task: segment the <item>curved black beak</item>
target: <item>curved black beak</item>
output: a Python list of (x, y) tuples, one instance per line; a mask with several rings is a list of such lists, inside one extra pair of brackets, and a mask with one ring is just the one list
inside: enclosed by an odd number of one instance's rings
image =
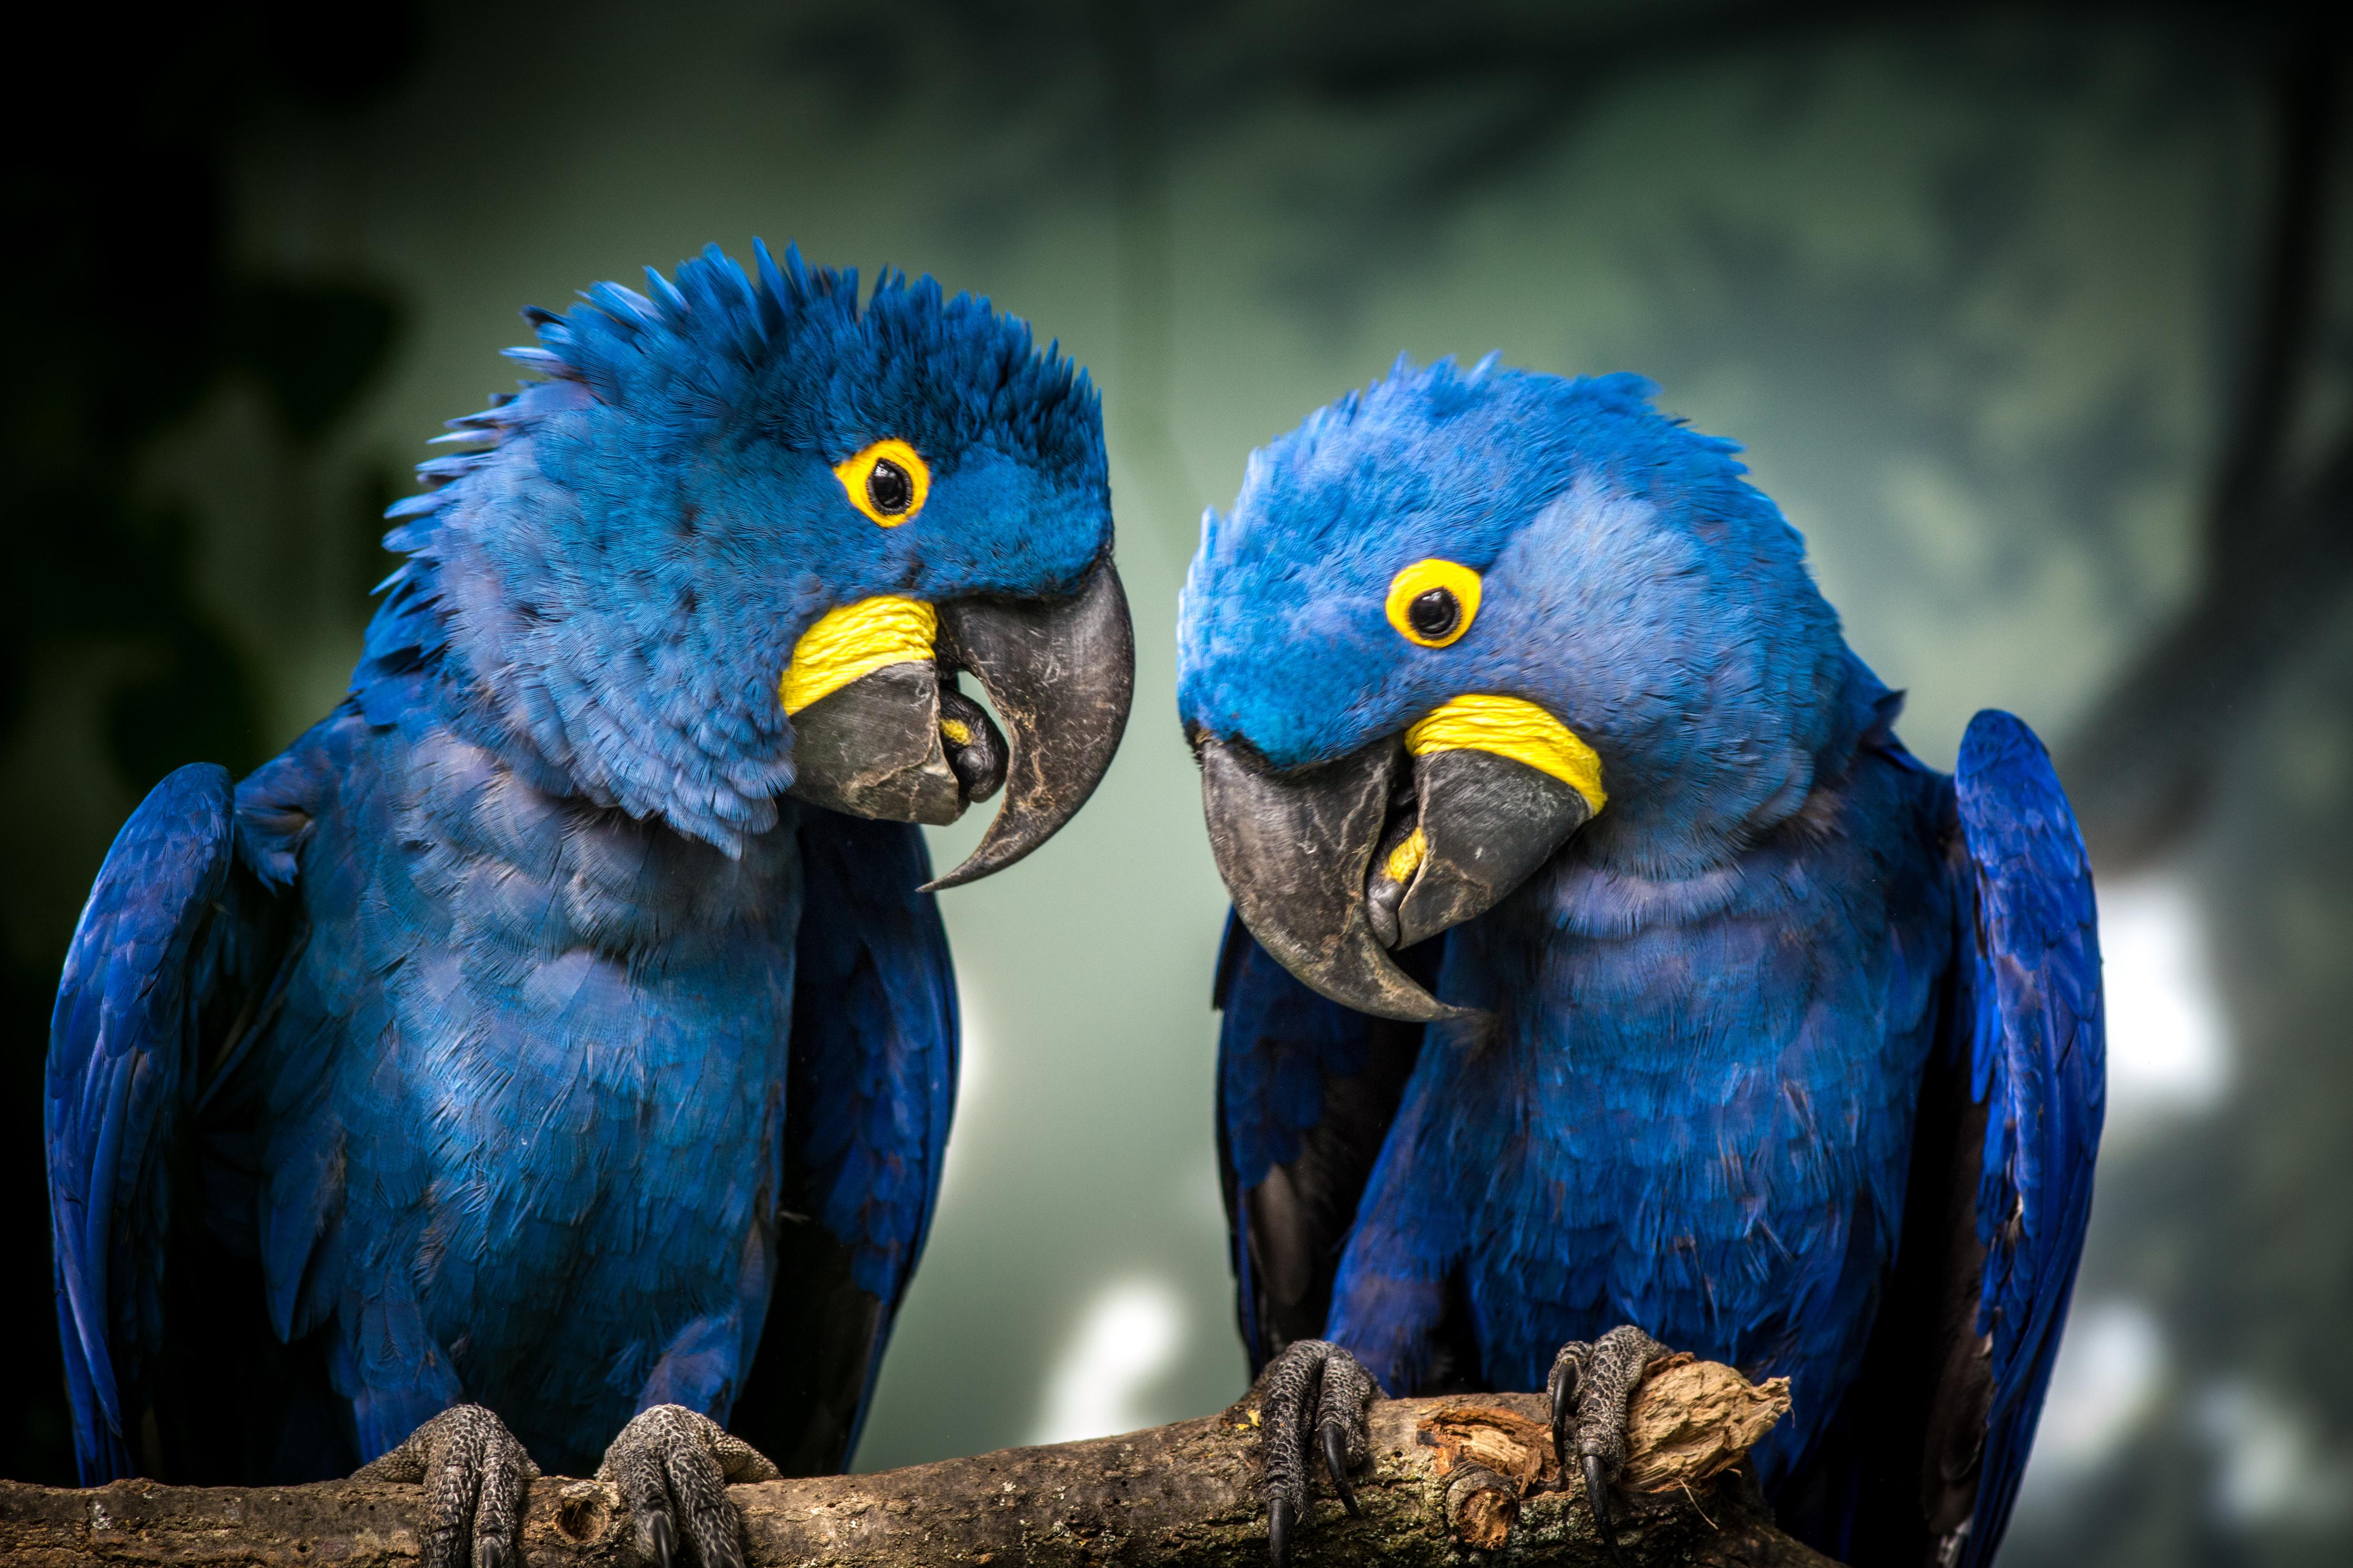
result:
[(1472, 749), (1444, 749), (1411, 758), (1398, 740), (1387, 740), (1326, 766), (1284, 775), (1229, 743), (1211, 739), (1200, 745), (1206, 813), (1216, 861), (1245, 927), (1293, 974), (1318, 993), (1360, 1012), (1408, 1021), (1433, 1021), (1472, 1011), (1441, 1003), (1401, 971), (1389, 953), (1481, 914), (1517, 887), (1592, 815), (1585, 795), (1556, 776), (1501, 754)]
[(967, 599), (938, 605), (940, 668), (970, 672), (980, 682), (1010, 731), (1010, 757), (1002, 765), (1006, 798), (982, 840), (965, 862), (927, 885), (934, 889), (967, 883), (1010, 865), (1040, 846), (1080, 810), (1100, 783), (1118, 748), (1131, 707), (1134, 679), (1134, 634), (1121, 581), (1107, 553), (1091, 568), (1073, 595), (1059, 600)]
[(1464, 1011), (1438, 1002), (1397, 966), (1374, 934), (1364, 893), (1374, 849), (1380, 842), (1394, 787), (1405, 774), (1408, 757), (1397, 742), (1383, 742), (1322, 768), (1283, 775), (1222, 742), (1209, 740), (1200, 747), (1205, 806), (1213, 855), (1244, 924), (1272, 956), (1312, 989), (1345, 1005), (1382, 1016), (1421, 1022), (1458, 1016)]

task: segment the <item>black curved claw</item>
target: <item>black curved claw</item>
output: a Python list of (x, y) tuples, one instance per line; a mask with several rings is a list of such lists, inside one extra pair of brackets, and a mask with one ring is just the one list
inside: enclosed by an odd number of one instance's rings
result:
[(1564, 1354), (1556, 1364), (1550, 1381), (1551, 1428), (1556, 1463), (1564, 1478), (1571, 1471), (1571, 1447), (1570, 1426), (1575, 1413), (1577, 1379), (1576, 1363)]
[(1348, 1479), (1347, 1433), (1337, 1422), (1326, 1422), (1322, 1428), (1323, 1449), (1329, 1476), (1337, 1495), (1351, 1517), (1362, 1518), (1362, 1511)]
[(1607, 1495), (1609, 1481), (1629, 1458), (1628, 1426), (1631, 1401), (1650, 1365), (1666, 1353), (1665, 1348), (1637, 1326), (1620, 1324), (1591, 1342), (1571, 1342), (1560, 1347), (1548, 1380), (1554, 1443), (1566, 1485), (1572, 1447), (1577, 1453), (1596, 1530), (1613, 1563), (1621, 1563)]
[(1369, 1456), (1368, 1408), (1380, 1391), (1369, 1373), (1348, 1351), (1326, 1341), (1294, 1341), (1268, 1363), (1254, 1391), (1264, 1418), (1265, 1493), (1269, 1506), (1271, 1561), (1279, 1568), (1287, 1562), (1292, 1537), (1308, 1517), (1311, 1502), (1310, 1481), (1319, 1451), (1336, 1494), (1352, 1517), (1363, 1517), (1347, 1475), (1352, 1464), (1364, 1464)]
[(648, 1531), (655, 1554), (661, 1568), (672, 1568), (675, 1540), (673, 1529), (669, 1519), (661, 1514), (652, 1514), (648, 1521)]
[(1588, 1500), (1597, 1532), (1606, 1548), (1613, 1563), (1622, 1563), (1607, 1500), (1608, 1484), (1604, 1471), (1604, 1461), (1599, 1454), (1583, 1455), (1582, 1465)]
[(1293, 1506), (1288, 1499), (1277, 1497), (1270, 1502), (1270, 1561), (1274, 1568), (1284, 1568), (1288, 1561), (1290, 1539), (1294, 1520)]

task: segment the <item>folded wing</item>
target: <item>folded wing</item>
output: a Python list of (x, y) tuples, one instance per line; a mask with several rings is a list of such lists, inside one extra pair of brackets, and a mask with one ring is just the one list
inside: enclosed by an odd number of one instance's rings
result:
[[(1218, 1138), (1241, 1331), (1254, 1373), (1293, 1341), (1324, 1336), (1340, 1257), (1421, 1045), (1424, 1026), (1369, 1016), (1318, 995), (1293, 976), (1229, 914), (1218, 967), (1212, 1004), (1222, 1011), (1218, 1085)], [(1434, 985), (1442, 938), (1399, 954), (1400, 964), (1425, 990)]]
[(934, 1215), (957, 1083), (958, 1019), (952, 962), (934, 894), (920, 891), (932, 874), (920, 827), (804, 807), (799, 837), (806, 889), (797, 950), (786, 1155), (779, 1179), (778, 1272), (758, 1354), (728, 1426), (793, 1475), (835, 1474), (849, 1462), (871, 1396), (875, 1373)]
[[(1967, 1003), (1953, 1015), (1968, 1067), (1970, 1100), (1986, 1110), (1972, 1226), (1982, 1261), (1975, 1294), (1976, 1373), (1947, 1391), (1932, 1415), (1933, 1458), (1947, 1487), (1945, 1531), (1962, 1531), (1957, 1561), (1967, 1565), (1990, 1562), (2010, 1512), (2051, 1374), (2082, 1251), (2105, 1102), (2105, 1024), (2094, 891), (2082, 837), (2043, 747), (2024, 724), (2006, 713), (1984, 711), (1970, 724), (1957, 773), (1957, 798), (1977, 915), (1965, 934), (1960, 973)], [(1964, 1454), (1976, 1457), (1973, 1493), (1966, 1521), (1956, 1520), (1967, 1479)]]
[(205, 1084), (236, 1051), (254, 977), (267, 968), (274, 939), (257, 883), (235, 875), (231, 783), (221, 767), (185, 766), (159, 784), (122, 828), (109, 853), (71, 942), (52, 1019), (44, 1111), (58, 1313), (79, 1469), (86, 1485), (136, 1473), (142, 1468), (142, 1425), (153, 1408), (165, 1335), (164, 1263), (175, 1196), (171, 1177), (192, 1142), (195, 1103)]
[(1883, 1302), (1865, 1371), (1839, 1415), (1810, 1483), (1781, 1505), (1788, 1527), (1849, 1562), (1970, 1568), (1991, 1561), (2009, 1519), (2047, 1388), (2082, 1252), (2104, 1104), (2104, 1017), (2093, 885), (2081, 836), (2043, 746), (2017, 718), (1989, 710), (1974, 719), (1964, 740), (1955, 784), (1958, 832), (1951, 845), (1960, 920), (1942, 1037), (1925, 1079), (1898, 1268)]

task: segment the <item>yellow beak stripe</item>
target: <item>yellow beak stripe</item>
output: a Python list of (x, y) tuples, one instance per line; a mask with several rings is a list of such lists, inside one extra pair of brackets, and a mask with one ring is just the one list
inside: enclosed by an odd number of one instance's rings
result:
[(819, 618), (797, 640), (778, 690), (785, 711), (791, 715), (878, 669), (899, 663), (932, 663), (938, 621), (932, 605), (896, 595), (881, 595), (835, 609)]
[(1381, 869), (1388, 880), (1404, 884), (1412, 878), (1427, 856), (1427, 840), (1423, 830), (1418, 826), (1391, 850)]
[(1546, 773), (1570, 785), (1584, 797), (1591, 812), (1598, 815), (1608, 800), (1600, 780), (1600, 760), (1593, 749), (1544, 709), (1522, 700), (1496, 695), (1472, 694), (1454, 698), (1410, 727), (1404, 740), (1409, 753), (1419, 756), (1440, 751), (1473, 749), (1504, 756)]

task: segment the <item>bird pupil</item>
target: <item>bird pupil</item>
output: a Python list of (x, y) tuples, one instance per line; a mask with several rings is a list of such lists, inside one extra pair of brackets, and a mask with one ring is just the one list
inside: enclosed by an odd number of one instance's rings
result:
[(1435, 639), (1444, 637), (1453, 630), (1459, 619), (1460, 608), (1456, 595), (1447, 588), (1438, 587), (1425, 591), (1411, 601), (1408, 610), (1408, 621), (1416, 632), (1427, 638)]
[(896, 514), (906, 510), (913, 499), (913, 486), (911, 477), (903, 468), (888, 458), (877, 460), (869, 476), (867, 486), (870, 497), (877, 510), (886, 514)]

